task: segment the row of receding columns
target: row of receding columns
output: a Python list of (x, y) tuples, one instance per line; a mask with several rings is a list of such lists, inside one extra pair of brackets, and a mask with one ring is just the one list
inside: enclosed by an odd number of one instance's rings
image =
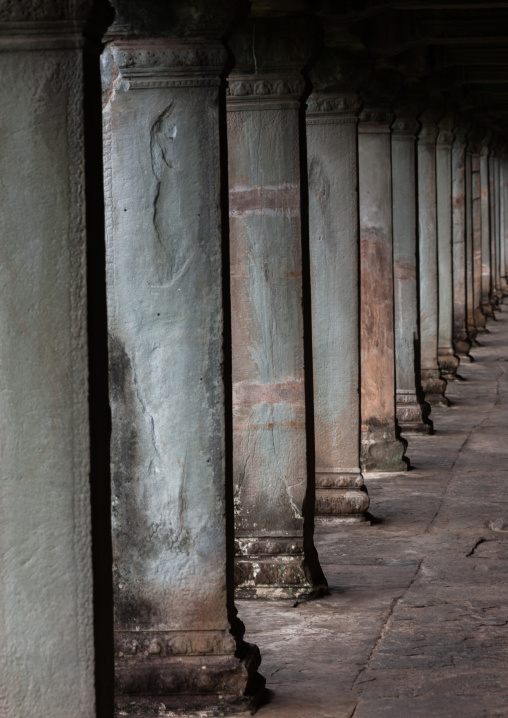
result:
[[(404, 432), (431, 433), (430, 405), (446, 405), (445, 386), (499, 304), (507, 288), (508, 170), (502, 147), (479, 127), (425, 101), (417, 112), (382, 93), (358, 60), (328, 48), (307, 73), (313, 88), (309, 98), (302, 70), (315, 50), (307, 20), (250, 18), (227, 41), (235, 63), (225, 83), (228, 53), (219, 39), (237, 11), (224, 4), (212, 21), (205, 6), (191, 17), (183, 7), (148, 18), (119, 4), (102, 56), (104, 180), (109, 345), (116, 715), (141, 715), (218, 703), (255, 702), (263, 688), (257, 648), (245, 642), (233, 599), (238, 598), (293, 598), (325, 594), (327, 585), (313, 543), (314, 521), (332, 525), (365, 520), (369, 502), (362, 472), (406, 470)], [(0, 137), (0, 170), (10, 190), (1, 218), (3, 291), (0, 302), (8, 338), (1, 346), (6, 482), (2, 539), (7, 557), (0, 610), (7, 616), (24, 614), (28, 629), (6, 618), (2, 636), (9, 649), (7, 714), (12, 718), (52, 689), (52, 716), (93, 716), (90, 553), (88, 533), (86, 350), (82, 172), (83, 134), (79, 23), (62, 8), (32, 25), (13, 14), (0, 27), (0, 75), (10, 131)], [(58, 624), (61, 668), (41, 649), (53, 643)], [(22, 690), (25, 671), (36, 677), (28, 693)], [(166, 38), (153, 31), (156, 25), (172, 29)], [(35, 635), (41, 652), (27, 649)]]

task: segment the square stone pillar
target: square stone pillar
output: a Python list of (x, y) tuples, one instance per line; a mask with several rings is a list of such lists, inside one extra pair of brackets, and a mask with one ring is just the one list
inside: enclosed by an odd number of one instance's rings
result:
[(403, 433), (432, 433), (432, 423), (429, 418), (430, 406), (424, 399), (417, 368), (420, 362), (420, 342), (418, 313), (417, 250), (416, 160), (416, 133), (420, 124), (414, 119), (399, 113), (392, 127), (391, 151), (392, 155), (393, 223), (394, 298), (396, 382), (396, 413), (398, 423)]
[[(112, 415), (112, 467), (115, 636), (116, 715), (151, 715), (157, 711), (250, 704), (264, 683), (256, 672), (260, 659), (256, 648), (245, 644), (234, 612), (226, 543), (225, 408), (223, 373), (222, 245), (219, 117), (224, 85), (222, 75), (228, 53), (215, 39), (221, 31), (210, 19), (206, 6), (195, 6), (193, 17), (180, 16), (188, 36), (150, 36), (153, 24), (165, 31), (165, 3), (154, 4), (149, 17), (130, 6), (119, 9), (102, 57), (108, 313), (110, 344), (110, 395)], [(230, 9), (224, 4), (214, 23), (227, 22)], [(169, 28), (183, 31), (178, 16), (171, 15)], [(194, 37), (203, 24), (214, 35)]]
[(2, 189), (0, 195), (0, 312), (2, 331), (0, 346), (0, 430), (2, 450), (2, 477), (0, 511), (0, 667), (1, 683), (0, 712), (3, 718), (18, 718), (38, 715), (56, 718), (94, 718), (95, 710), (90, 517), (85, 204), (84, 199), (82, 32), (88, 11), (88, 2), (38, 1), (20, 0), (16, 3), (2, 2), (0, 9), (0, 174)]
[(356, 95), (314, 91), (308, 101), (307, 124), (307, 143), (309, 182), (309, 206), (314, 388), (314, 414), (316, 461), (316, 518), (321, 523), (351, 522), (363, 520), (369, 501), (360, 470), (360, 381), (358, 181), (357, 116), (362, 100)]
[(455, 377), (459, 364), (459, 358), (454, 354), (453, 339), (453, 283), (452, 234), (453, 230), (452, 217), (452, 146), (455, 138), (452, 129), (454, 123), (452, 117), (445, 117), (439, 124), (439, 131), (436, 148), (437, 226), (438, 250), (438, 364), (443, 375), (448, 378)]
[(466, 142), (468, 127), (460, 125), (454, 128), (455, 139), (452, 146), (452, 254), (453, 280), (453, 341), (454, 349), (461, 359), (472, 360), (469, 353), (471, 346), (471, 341), (468, 331), (467, 313), (468, 301), (468, 252), (470, 248), (467, 235), (470, 230), (470, 211), (467, 206), (468, 200), (468, 182), (467, 178), (468, 164), (466, 157)]
[(360, 239), (361, 256), (360, 260), (361, 354), (361, 422), (362, 434), (361, 455), (362, 469), (372, 471), (399, 471), (408, 469), (404, 457), (406, 442), (400, 439), (396, 418), (395, 399), (395, 356), (393, 258), (392, 183), (391, 146), (390, 126), (394, 118), (391, 112), (367, 108), (360, 115), (358, 147), (359, 165)]
[(485, 317), (493, 317), (493, 312), (494, 302), (492, 292), (492, 275), (491, 268), (492, 264), (491, 249), (491, 219), (490, 198), (491, 192), (490, 188), (489, 165), (489, 148), (487, 144), (483, 144), (481, 149), (480, 158), (480, 168), (479, 173), (480, 185), (481, 232), (481, 305), (482, 311)]
[(230, 76), (227, 103), (231, 276), (234, 488), (236, 557), (235, 570), (236, 596), (259, 598), (293, 598), (327, 590), (312, 541), (313, 526), (314, 476), (309, 474), (306, 440), (306, 402), (303, 343), (300, 136), (305, 82), (300, 72), (310, 54), (314, 41), (306, 20), (279, 18), (254, 18), (243, 25), (229, 41), (237, 63)]
[(508, 223), (507, 171), (507, 162), (505, 156), (501, 155), (499, 166), (500, 204), (500, 261), (501, 289), (504, 296), (508, 295), (507, 247)]
[(478, 143), (471, 146), (471, 193), (472, 215), (473, 247), (473, 300), (475, 325), (478, 331), (485, 331), (486, 318), (482, 308), (482, 210), (481, 189), (480, 166), (480, 157), (481, 147)]
[(473, 220), (473, 179), (472, 168), (473, 160), (471, 152), (471, 143), (468, 142), (466, 146), (465, 163), (465, 229), (466, 233), (465, 238), (466, 256), (465, 254), (466, 276), (466, 319), (468, 338), (472, 345), (474, 344), (478, 331), (476, 324), (475, 314), (474, 271), (474, 243)]
[(421, 360), (421, 383), (426, 399), (431, 405), (448, 406), (449, 402), (445, 396), (446, 382), (442, 377), (438, 363), (438, 268), (437, 223), (436, 158), (436, 142), (439, 131), (432, 113), (427, 113), (421, 120), (422, 126), (418, 139), (418, 196), (419, 242), (420, 304)]
[(497, 167), (497, 160), (494, 143), (492, 143), (492, 148), (489, 154), (488, 162), (489, 184), (489, 213), (490, 231), (491, 283), (491, 294), (490, 301), (494, 310), (498, 309), (500, 298), (500, 288), (498, 266), (498, 249), (497, 242), (499, 225), (498, 208)]

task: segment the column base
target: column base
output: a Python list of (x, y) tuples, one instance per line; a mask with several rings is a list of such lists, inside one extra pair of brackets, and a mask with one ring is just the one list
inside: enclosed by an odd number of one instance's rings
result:
[(240, 599), (302, 599), (314, 596), (321, 588), (313, 585), (304, 552), (303, 537), (299, 536), (235, 536), (235, 598)]
[(433, 426), (432, 422), (429, 418), (430, 410), (430, 406), (427, 402), (419, 400), (415, 392), (399, 390), (396, 391), (396, 412), (397, 422), (402, 433), (417, 434), (429, 434), (433, 433)]
[(389, 472), (406, 471), (409, 465), (409, 461), (405, 457), (405, 452), (407, 445), (406, 441), (395, 436), (395, 428), (393, 424), (384, 426), (362, 430), (361, 451), (360, 462), (362, 471), (385, 471)]
[(472, 344), (467, 335), (465, 336), (457, 337), (454, 341), (454, 349), (456, 354), (461, 361), (471, 361), (473, 360), (469, 353), (471, 348)]
[(494, 308), (493, 303), (489, 302), (482, 303), (482, 312), (483, 314), (486, 318), (490, 318), (494, 316)]
[(451, 349), (449, 350), (445, 350), (441, 352), (438, 352), (438, 363), (441, 373), (446, 376), (454, 377), (456, 375), (460, 362), (460, 358), (453, 354)]
[(486, 325), (486, 317), (481, 308), (477, 307), (474, 312), (475, 322), (476, 327), (478, 332), (485, 331)]
[[(260, 702), (264, 693), (265, 678), (256, 672), (262, 660), (257, 646), (240, 641), (235, 654), (236, 643), (232, 635), (228, 634), (221, 649), (227, 654), (175, 655), (166, 655), (166, 650), (172, 651), (172, 642), (176, 634), (181, 634), (180, 650), (189, 653), (193, 651), (196, 638), (193, 634), (199, 634), (198, 643), (215, 639), (221, 644), (221, 631), (188, 632), (151, 632), (147, 639), (150, 645), (142, 646), (145, 634), (131, 632), (122, 635), (131, 655), (118, 654), (115, 663), (115, 701), (114, 718), (129, 716), (136, 718), (171, 715), (222, 716), (237, 715), (239, 711), (253, 711)], [(137, 645), (141, 650), (132, 652)], [(156, 643), (158, 653), (154, 652)]]
[(503, 297), (508, 296), (508, 283), (506, 279), (506, 277), (501, 277), (500, 289), (502, 296)]
[(364, 514), (369, 509), (370, 501), (360, 470), (352, 472), (316, 472), (315, 477), (316, 494), (315, 507), (315, 518), (320, 524), (329, 523), (352, 523), (365, 520)]
[(447, 386), (446, 381), (441, 376), (439, 369), (422, 370), (421, 371), (421, 384), (425, 396), (425, 400), (432, 406), (437, 406), (446, 407), (450, 405), (449, 399), (445, 396), (446, 386)]
[(467, 330), (469, 342), (470, 342), (471, 346), (473, 346), (476, 339), (478, 332), (478, 328), (474, 325), (468, 325), (468, 330)]

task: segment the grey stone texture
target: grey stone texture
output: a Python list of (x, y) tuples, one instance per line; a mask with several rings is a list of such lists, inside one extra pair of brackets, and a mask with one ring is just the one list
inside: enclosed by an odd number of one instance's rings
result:
[(361, 99), (354, 93), (313, 92), (307, 103), (307, 143), (309, 186), (309, 221), (311, 277), (315, 448), (316, 452), (316, 516), (318, 522), (332, 523), (363, 520), (369, 501), (360, 469), (359, 284), (358, 169), (357, 136), (357, 114), (361, 106)]
[(258, 653), (241, 641), (241, 631), (230, 602), (231, 591), (226, 562), (225, 416), (223, 364), (222, 250), (219, 127), (219, 95), (227, 52), (220, 43), (200, 39), (119, 37), (109, 43), (102, 54), (108, 315), (110, 343), (110, 396), (112, 415), (112, 506), (114, 573), (116, 714), (143, 715), (164, 705), (168, 709), (212, 703), (233, 704), (257, 689)]
[(481, 148), (478, 144), (471, 147), (471, 193), (473, 248), (473, 306), (474, 320), (477, 331), (485, 331), (486, 319), (482, 306), (482, 213), (481, 190), (480, 165), (480, 156)]
[(430, 111), (421, 118), (421, 128), (418, 138), (417, 186), (418, 190), (420, 311), (421, 361), (421, 384), (427, 401), (434, 406), (446, 406), (449, 402), (445, 396), (446, 381), (442, 378), (438, 362), (438, 291), (437, 204), (436, 177), (436, 142), (439, 131), (435, 123), (434, 113)]
[[(235, 573), (236, 595), (263, 598), (295, 597), (325, 589), (326, 585), (312, 542), (313, 476), (308, 477), (302, 293), (301, 186), (300, 144), (301, 102), (305, 83), (300, 71), (309, 58), (314, 40), (306, 21), (262, 18), (249, 20), (235, 32), (229, 43), (237, 62), (230, 78), (227, 101), (231, 296), (232, 316), (233, 454), (236, 550)], [(307, 505), (307, 522), (303, 513)]]
[(481, 150), (479, 163), (480, 167), (479, 173), (480, 183), (481, 232), (481, 307), (483, 314), (487, 317), (493, 316), (494, 303), (492, 291), (492, 275), (491, 270), (492, 266), (491, 249), (491, 213), (490, 196), (492, 193), (490, 187), (489, 164), (489, 149), (488, 144), (483, 144)]
[(416, 134), (419, 124), (415, 119), (402, 114), (397, 116), (392, 126), (391, 149), (392, 159), (393, 216), (394, 307), (396, 411), (397, 421), (403, 433), (432, 433), (432, 423), (429, 419), (430, 407), (424, 400), (417, 369), (420, 358), (420, 347), (418, 303), (417, 254), (417, 206), (416, 183)]
[(241, 602), (248, 635), (261, 645), (268, 688), (275, 691), (273, 701), (259, 710), (258, 718), (372, 718), (385, 715), (395, 718), (470, 718), (505, 716), (508, 709), (506, 624), (508, 620), (508, 575), (505, 564), (508, 551), (506, 425), (508, 421), (508, 374), (505, 369), (508, 326), (505, 312), (500, 313), (498, 322), (492, 322), (483, 347), (472, 347), (475, 362), (460, 367), (467, 381), (450, 383), (449, 391), (453, 407), (432, 409), (438, 430), (434, 436), (409, 436), (409, 448), (414, 466), (412, 473), (367, 475), (372, 513), (378, 521), (369, 527), (319, 528), (315, 537), (329, 581), (330, 595), (319, 601), (297, 604), (286, 602), (273, 607), (269, 615), (255, 602)]
[(452, 148), (455, 138), (452, 129), (455, 121), (450, 117), (445, 117), (439, 124), (440, 131), (437, 138), (436, 151), (437, 228), (438, 255), (438, 363), (443, 375), (450, 377), (455, 376), (459, 365), (459, 358), (454, 354), (453, 339), (453, 280), (452, 235), (453, 231), (452, 212)]
[[(470, 360), (469, 351), (471, 347), (471, 340), (468, 330), (468, 298), (469, 284), (472, 284), (471, 243), (470, 233), (471, 215), (468, 206), (468, 198), (470, 194), (470, 180), (467, 179), (468, 161), (466, 154), (466, 143), (469, 126), (459, 126), (454, 129), (455, 138), (452, 148), (452, 261), (453, 287), (453, 345), (456, 353), (463, 360)], [(471, 277), (467, 274), (471, 268)]]
[(405, 444), (398, 435), (395, 404), (395, 350), (394, 325), (392, 179), (390, 126), (394, 118), (391, 112), (366, 107), (360, 115), (359, 134), (359, 165), (360, 261), (361, 381), (361, 429), (362, 433), (361, 460), (363, 470), (395, 471), (407, 468), (404, 458)]
[(0, 276), (0, 314), (3, 335), (0, 344), (0, 425), (2, 464), (0, 515), (0, 715), (4, 718), (39, 716), (55, 718), (93, 718), (95, 711), (89, 482), (89, 466), (84, 197), (82, 53), (81, 29), (88, 4), (19, 2), (0, 6), (0, 85), (1, 107), (0, 156), (0, 225), (1, 247)]

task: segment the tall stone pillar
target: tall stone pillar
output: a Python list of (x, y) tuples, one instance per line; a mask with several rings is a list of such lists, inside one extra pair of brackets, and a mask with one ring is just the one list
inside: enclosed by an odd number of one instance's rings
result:
[(485, 331), (486, 318), (482, 308), (482, 210), (481, 189), (480, 166), (480, 158), (481, 146), (475, 143), (471, 143), (471, 194), (472, 216), (473, 248), (473, 300), (475, 325), (478, 331)]
[(452, 147), (452, 251), (453, 283), (453, 343), (455, 351), (461, 359), (471, 359), (469, 353), (471, 346), (471, 341), (468, 333), (467, 312), (467, 292), (468, 288), (467, 273), (467, 260), (468, 244), (467, 240), (468, 224), (468, 212), (466, 207), (467, 197), (466, 188), (467, 184), (466, 177), (466, 139), (469, 127), (460, 125), (454, 128), (454, 141)]
[(446, 382), (442, 377), (438, 363), (438, 275), (437, 224), (436, 163), (436, 141), (439, 132), (433, 112), (427, 112), (421, 119), (422, 126), (418, 139), (418, 197), (419, 243), (420, 300), (421, 364), (421, 384), (427, 401), (432, 405), (448, 406), (449, 402), (445, 396)]
[(501, 285), (501, 202), (500, 179), (500, 158), (498, 149), (496, 147), (496, 155), (494, 159), (494, 177), (495, 199), (495, 235), (494, 240), (495, 262), (495, 282), (497, 303), (498, 305), (502, 302), (503, 292)]
[(114, 25), (110, 29), (102, 59), (104, 98), (104, 124), (108, 318), (110, 341), (110, 396), (112, 415), (113, 548), (114, 567), (116, 715), (150, 715), (160, 710), (248, 702), (262, 682), (256, 672), (260, 657), (255, 647), (244, 645), (232, 602), (226, 548), (225, 411), (223, 376), (223, 318), (221, 272), (221, 205), (219, 116), (226, 50), (216, 39), (227, 25), (235, 4), (209, 10), (206, 3), (195, 3), (191, 14), (182, 6), (152, 3), (150, 14), (118, 0)]
[(469, 141), (466, 146), (465, 163), (465, 211), (466, 233), (465, 241), (466, 249), (465, 266), (466, 264), (466, 319), (468, 338), (472, 346), (475, 341), (478, 331), (476, 324), (475, 314), (474, 271), (474, 243), (473, 220), (473, 177), (472, 170), (473, 160), (471, 151), (472, 146)]
[[(502, 199), (503, 225), (502, 244), (504, 248), (504, 277), (505, 275), (507, 286), (508, 284), (508, 160), (506, 156), (503, 156), (501, 177)], [(508, 295), (508, 285), (506, 292)]]
[(390, 126), (394, 118), (392, 112), (367, 104), (360, 115), (359, 134), (359, 190), (361, 259), (360, 264), (361, 283), (360, 288), (361, 323), (361, 422), (362, 434), (361, 459), (364, 470), (377, 471), (399, 471), (407, 468), (404, 456), (406, 445), (400, 438), (395, 406), (395, 367), (392, 194), (392, 178)]
[(499, 162), (500, 220), (499, 243), (500, 249), (500, 280), (503, 297), (508, 294), (508, 273), (506, 267), (507, 260), (506, 243), (506, 235), (508, 231), (507, 217), (508, 207), (508, 199), (506, 195), (506, 158), (502, 152)]
[(316, 455), (316, 518), (321, 523), (351, 522), (363, 520), (369, 501), (360, 469), (360, 452), (359, 259), (357, 118), (362, 99), (355, 93), (339, 92), (341, 67), (339, 59), (329, 50), (323, 53), (311, 75), (314, 90), (307, 103), (307, 142), (309, 185), (309, 223), (311, 279), (315, 447)]
[(1, 95), (0, 174), (2, 189), (0, 196), (1, 280), (0, 310), (3, 334), (0, 346), (2, 473), (0, 521), (0, 673), (2, 677), (0, 713), (6, 718), (39, 714), (56, 718), (91, 718), (95, 715), (89, 477), (88, 392), (84, 204), (82, 30), (88, 11), (88, 2), (38, 1), (21, 0), (0, 5), (0, 89)]
[(490, 299), (493, 309), (497, 310), (500, 298), (499, 289), (498, 256), (497, 246), (498, 224), (498, 210), (497, 183), (497, 161), (495, 145), (492, 141), (488, 161), (489, 187), (489, 212), (490, 234), (490, 253), (491, 261), (490, 265), (491, 283), (491, 292)]
[(235, 522), (237, 595), (241, 597), (284, 598), (301, 596), (326, 586), (312, 542), (313, 475), (308, 482), (302, 298), (301, 196), (300, 141), (301, 99), (306, 85), (300, 71), (310, 55), (313, 40), (306, 21), (286, 18), (255, 18), (248, 21), (229, 41), (237, 62), (229, 80), (228, 117), (229, 196), (231, 271)]
[(483, 314), (487, 317), (493, 317), (492, 279), (491, 266), (491, 224), (490, 199), (489, 160), (489, 147), (485, 142), (482, 146), (480, 154), (480, 172), (481, 224), (481, 306)]
[(445, 117), (439, 124), (439, 131), (436, 148), (437, 226), (438, 256), (438, 362), (440, 369), (445, 377), (455, 377), (459, 364), (459, 358), (454, 354), (453, 339), (453, 270), (452, 237), (453, 230), (452, 215), (452, 146), (455, 138), (452, 129), (454, 123), (452, 117)]
[(430, 406), (424, 399), (417, 370), (420, 359), (420, 346), (418, 310), (417, 257), (416, 155), (416, 135), (419, 125), (417, 120), (400, 112), (392, 126), (391, 150), (392, 166), (393, 210), (394, 313), (396, 386), (396, 417), (402, 433), (431, 433), (433, 423), (429, 420)]

